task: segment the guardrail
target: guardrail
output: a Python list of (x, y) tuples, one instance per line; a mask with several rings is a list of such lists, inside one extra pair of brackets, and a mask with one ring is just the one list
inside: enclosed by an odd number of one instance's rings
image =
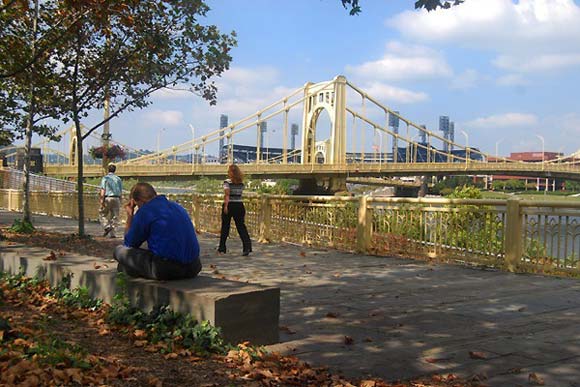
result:
[[(580, 203), (543, 201), (539, 202), (514, 199), (505, 200), (451, 199), (436, 198), (422, 199), (398, 198), (257, 195), (250, 194), (245, 196), (246, 223), (252, 236), (262, 242), (284, 242), (370, 254), (433, 258), (499, 267), (514, 271), (521, 270), (569, 272), (580, 273)], [(172, 194), (167, 197), (176, 201), (189, 211), (197, 230), (219, 234), (222, 195), (200, 195)], [(76, 194), (61, 192), (31, 192), (31, 208), (34, 213), (77, 218)], [(15, 190), (0, 190), (0, 208), (19, 212), (22, 207), (22, 192)], [(87, 192), (85, 196), (85, 211), (88, 221), (98, 218), (98, 196)]]

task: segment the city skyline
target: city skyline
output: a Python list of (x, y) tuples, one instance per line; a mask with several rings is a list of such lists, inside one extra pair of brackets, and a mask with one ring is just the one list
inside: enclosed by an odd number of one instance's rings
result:
[[(150, 106), (146, 109), (124, 114), (110, 122), (113, 139), (136, 148), (155, 149), (158, 137), (163, 148), (190, 140), (192, 136), (191, 124), (199, 136), (219, 128), (220, 115), (227, 115), (231, 124), (309, 82), (328, 81), (340, 73), (393, 110), (439, 134), (439, 116), (448, 116), (455, 124), (456, 142), (462, 144), (466, 141), (456, 134), (465, 131), (469, 136), (469, 144), (490, 154), (540, 150), (542, 146), (537, 136), (544, 136), (546, 151), (570, 153), (580, 148), (572, 139), (580, 133), (580, 116), (576, 94), (580, 81), (575, 71), (580, 65), (580, 5), (574, 0), (468, 0), (460, 6), (434, 12), (415, 11), (411, 0), (393, 0), (363, 2), (361, 15), (350, 17), (338, 0), (298, 0), (284, 5), (266, 0), (247, 2), (218, 0), (207, 2), (211, 8), (206, 22), (215, 24), (224, 32), (235, 30), (238, 35), (238, 47), (234, 49), (231, 67), (218, 82), (218, 105), (213, 107), (199, 97), (177, 90), (163, 90), (154, 95)], [(266, 140), (273, 146), (281, 146), (280, 134), (273, 127)], [(235, 140), (242, 144), (256, 144), (255, 133)], [(88, 121), (94, 121), (103, 113), (95, 111)], [(217, 154), (218, 144), (207, 152)], [(290, 121), (301, 125), (300, 118)]]

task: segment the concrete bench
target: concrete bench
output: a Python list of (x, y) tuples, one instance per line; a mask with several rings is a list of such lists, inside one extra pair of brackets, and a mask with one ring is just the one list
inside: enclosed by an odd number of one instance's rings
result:
[[(279, 342), (280, 289), (210, 277), (201, 275), (195, 279), (163, 282), (130, 278), (127, 285), (129, 296), (132, 304), (148, 312), (156, 306), (168, 305), (175, 311), (192, 314), (198, 321), (207, 320), (213, 325), (221, 328), (224, 339), (234, 344), (247, 340), (254, 344), (263, 345)], [(0, 242), (0, 271), (16, 274), (21, 270), (28, 276), (43, 275), (54, 287), (68, 272), (73, 274), (71, 287), (86, 286), (91, 296), (111, 303), (116, 292), (116, 263), (94, 257), (71, 254), (56, 257), (55, 261), (45, 260), (51, 251), (45, 249)]]

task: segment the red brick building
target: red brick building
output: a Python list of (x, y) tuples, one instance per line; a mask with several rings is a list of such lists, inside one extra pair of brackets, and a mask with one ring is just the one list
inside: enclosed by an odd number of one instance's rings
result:
[[(519, 180), (524, 182), (527, 189), (534, 189), (539, 191), (546, 190), (559, 190), (564, 188), (564, 181), (560, 179), (550, 178), (537, 178), (521, 176), (494, 175), (490, 177), (490, 187), (494, 180), (495, 181)], [(563, 154), (558, 152), (512, 152), (508, 158), (508, 160), (528, 162), (539, 162), (553, 160), (563, 156)], [(503, 158), (497, 159), (491, 156), (487, 162), (501, 162)]]

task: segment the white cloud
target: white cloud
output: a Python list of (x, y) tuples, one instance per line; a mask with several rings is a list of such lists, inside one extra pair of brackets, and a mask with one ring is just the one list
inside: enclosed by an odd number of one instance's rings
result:
[(502, 69), (518, 72), (537, 72), (551, 70), (559, 70), (580, 65), (580, 53), (576, 54), (550, 54), (526, 57), (520, 57), (505, 55), (500, 56), (494, 60), (493, 64)]
[(508, 74), (498, 78), (496, 81), (497, 84), (501, 86), (514, 86), (518, 87), (522, 86), (526, 86), (530, 83), (520, 74)]
[(425, 79), (441, 77), (448, 77), (452, 75), (452, 71), (441, 53), (424, 46), (412, 45), (406, 45), (400, 42), (392, 41), (387, 44), (386, 51), (382, 58), (377, 60), (366, 62), (359, 65), (352, 65), (346, 66), (346, 72), (356, 78), (388, 80), (393, 81), (415, 79)]
[(451, 86), (452, 89), (467, 89), (475, 87), (478, 82), (481, 78), (480, 74), (476, 70), (472, 69), (468, 69), (454, 78), (452, 79)]
[(417, 92), (377, 82), (373, 82), (363, 86), (362, 89), (374, 98), (387, 103), (393, 103), (393, 102), (410, 104), (429, 100), (428, 94), (421, 92)]
[(537, 116), (532, 114), (520, 113), (504, 113), (506, 114), (494, 115), (475, 119), (464, 124), (465, 128), (476, 129), (489, 129), (504, 128), (525, 127), (537, 125), (539, 121)]
[(183, 124), (183, 114), (181, 111), (171, 110), (164, 110), (154, 109), (156, 110), (145, 111), (142, 117), (149, 124), (161, 126), (169, 126), (171, 127), (181, 125)]
[(163, 99), (182, 99), (191, 98), (193, 94), (188, 90), (186, 86), (182, 88), (166, 88), (160, 89), (152, 93), (152, 98)]
[(521, 0), (514, 4), (512, 0), (470, 0), (458, 6), (434, 12), (404, 12), (388, 20), (387, 24), (398, 29), (403, 36), (417, 41), (459, 45), (470, 48), (487, 49), (500, 55), (496, 62), (500, 67), (515, 71), (545, 71), (580, 65), (577, 55), (580, 53), (580, 7), (572, 0)]

